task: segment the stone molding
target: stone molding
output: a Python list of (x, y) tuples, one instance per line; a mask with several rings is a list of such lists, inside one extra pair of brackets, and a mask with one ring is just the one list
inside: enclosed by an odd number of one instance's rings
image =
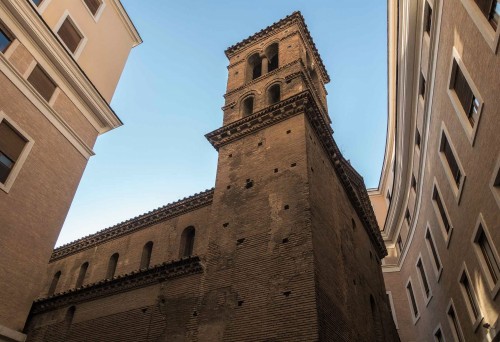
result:
[(192, 196), (182, 199), (123, 222), (67, 244), (55, 249), (52, 254), (49, 262), (53, 262), (69, 255), (91, 248), (108, 241), (129, 234), (157, 223), (186, 213), (211, 204), (213, 198), (214, 188), (196, 194)]
[(198, 274), (203, 272), (203, 268), (199, 256), (194, 256), (160, 264), (147, 268), (116, 276), (112, 278), (89, 284), (47, 297), (38, 299), (33, 303), (32, 314), (35, 314), (87, 301), (96, 299), (101, 297), (108, 296), (161, 282), (170, 279), (193, 274)]
[(299, 114), (304, 114), (315, 131), (343, 185), (371, 240), (377, 248), (378, 256), (382, 258), (388, 254), (380, 232), (363, 179), (345, 159), (342, 155), (332, 135), (333, 131), (317, 104), (311, 91), (307, 90), (237, 121), (229, 124), (205, 135), (205, 136), (216, 150), (234, 141)]
[(304, 19), (300, 11), (295, 11), (290, 15), (252, 35), (236, 44), (231, 46), (225, 50), (226, 57), (231, 58), (239, 50), (246, 46), (256, 42), (261, 38), (268, 37), (271, 31), (288, 27), (294, 24), (297, 24), (304, 35), (307, 41), (310, 45), (314, 55), (319, 64), (321, 72), (326, 84), (331, 80), (327, 72), (320, 55), (311, 36)]

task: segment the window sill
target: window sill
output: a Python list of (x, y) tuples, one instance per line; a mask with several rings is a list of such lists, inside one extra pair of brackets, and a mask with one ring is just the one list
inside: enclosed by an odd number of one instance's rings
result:
[(478, 317), (473, 324), (473, 331), (476, 332), (484, 318), (481, 314), (479, 317), (478, 315)]
[(425, 299), (425, 305), (427, 308), (430, 302), (433, 297), (432, 293), (428, 294), (430, 295)]

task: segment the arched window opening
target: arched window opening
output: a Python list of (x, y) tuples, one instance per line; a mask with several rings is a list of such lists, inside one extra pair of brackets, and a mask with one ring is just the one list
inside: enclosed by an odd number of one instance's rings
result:
[(86, 275), (89, 264), (90, 263), (86, 262), (81, 265), (79, 273), (76, 284), (76, 288), (78, 288), (82, 286)]
[(72, 323), (74, 318), (75, 310), (76, 312), (76, 307), (74, 306), (70, 306), (72, 307), (69, 307), (66, 313), (64, 321), (66, 326), (69, 327)]
[(54, 294), (56, 289), (61, 275), (61, 271), (59, 271), (54, 274), (51, 284), (49, 288), (48, 295), (50, 296)]
[(193, 255), (194, 242), (195, 238), (195, 228), (191, 226), (186, 228), (185, 228), (181, 236), (180, 257), (188, 257), (192, 255)]
[(280, 85), (279, 84), (275, 84), (269, 88), (268, 93), (269, 104), (271, 105), (276, 103), (280, 101), (281, 99)]
[(243, 112), (243, 116), (251, 115), (253, 113), (254, 105), (254, 98), (253, 96), (249, 96), (251, 97), (247, 97), (243, 102), (242, 107)]
[(248, 58), (248, 70), (247, 74), (251, 77), (248, 77), (248, 81), (253, 80), (261, 76), (262, 74), (262, 60), (258, 53), (254, 54)]
[(110, 257), (108, 264), (108, 267), (106, 275), (106, 278), (109, 279), (113, 278), (115, 274), (119, 257), (119, 255), (117, 252)]
[(271, 45), (266, 49), (266, 54), (268, 61), (268, 72), (270, 72), (278, 68), (279, 66), (279, 47), (278, 43), (275, 43)]
[(151, 254), (152, 254), (153, 242), (149, 241), (144, 245), (142, 253), (140, 268), (143, 269), (143, 268), (147, 268), (150, 266)]

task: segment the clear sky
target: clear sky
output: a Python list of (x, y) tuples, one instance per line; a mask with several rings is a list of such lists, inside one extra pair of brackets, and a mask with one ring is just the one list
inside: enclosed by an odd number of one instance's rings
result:
[(125, 125), (99, 137), (94, 150), (96, 154), (88, 163), (57, 244), (59, 246), (141, 214), (176, 200), (213, 187), (217, 163), (217, 153), (203, 135), (221, 126), (228, 62), (224, 54), (225, 49), (297, 10), (301, 11), (332, 80), (327, 86), (329, 108), (335, 139), (342, 152), (362, 175), (368, 188), (378, 186), (385, 145), (387, 109), (387, 31), (386, 0), (363, 1), (343, 0), (182, 0), (121, 0), (145, 42), (132, 51), (111, 104)]

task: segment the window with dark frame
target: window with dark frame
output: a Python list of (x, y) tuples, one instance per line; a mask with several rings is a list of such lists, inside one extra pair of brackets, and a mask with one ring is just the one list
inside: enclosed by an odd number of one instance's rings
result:
[(420, 258), (417, 264), (417, 268), (419, 272), (420, 278), (422, 282), (426, 298), (429, 298), (430, 293), (430, 289), (429, 285), (423, 264), (421, 259)]
[(270, 105), (274, 104), (280, 101), (281, 100), (281, 96), (280, 85), (278, 84), (274, 84), (276, 85), (271, 86), (268, 91), (268, 100)]
[(444, 342), (444, 340), (442, 332), (440, 328), (434, 333), (434, 335), (435, 341), (438, 342)]
[(418, 309), (414, 295), (412, 284), (413, 283), (409, 282), (408, 283), (406, 288), (409, 296), (410, 302), (410, 303), (414, 317), (415, 318), (417, 318), (419, 314)]
[(427, 1), (425, 5), (424, 16), (424, 31), (426, 32), (430, 35), (432, 28), (432, 9)]
[(7, 120), (3, 119), (5, 120), (0, 121), (0, 183), (5, 183), (15, 164), (18, 160), (27, 142), (12, 126), (8, 124)]
[(75, 53), (83, 38), (81, 34), (77, 29), (72, 21), (68, 16), (66, 18), (61, 26), (58, 30), (57, 33), (68, 49), (73, 53)]
[(192, 226), (188, 226), (190, 227), (185, 228), (181, 236), (180, 257), (189, 257), (193, 255), (195, 239), (195, 228)]
[(408, 208), (407, 207), (405, 214), (405, 219), (407, 223), (408, 226), (410, 226), (411, 220), (411, 216)]
[(433, 193), (433, 197), (432, 197), (435, 202), (439, 212), (440, 216), (440, 218), (444, 226), (445, 230), (448, 235), (449, 232), (451, 227), (450, 222), (446, 213), (442, 200), (436, 187), (437, 186), (434, 186)]
[(425, 100), (426, 82), (424, 77), (423, 74), (420, 74), (419, 92), (419, 95)]
[(412, 175), (411, 183), (411, 187), (415, 192), (416, 190), (416, 179), (413, 173)]
[(397, 241), (397, 245), (399, 254), (401, 254), (403, 249), (403, 245), (401, 236), (399, 234)]
[(30, 0), (37, 6), (38, 6), (45, 0)]
[(464, 340), (462, 336), (457, 317), (453, 306), (450, 306), (447, 313), (452, 323), (452, 327), (451, 327), (456, 338), (459, 342), (464, 342)]
[(27, 79), (28, 81), (36, 90), (46, 101), (50, 101), (50, 99), (55, 91), (56, 85), (54, 82), (41, 67), (37, 64)]
[(420, 148), (421, 142), (421, 136), (419, 131), (417, 127), (415, 134), (415, 143), (418, 148)]
[(497, 172), (497, 174), (493, 184), (494, 187), (499, 188), (500, 188), (500, 167)]
[(458, 165), (457, 160), (452, 150), (447, 137), (443, 131), (442, 133), (440, 151), (444, 156), (447, 162), (449, 168), (451, 172), (456, 185), (460, 187), (462, 176), (462, 174)]
[(12, 40), (12, 36), (8, 31), (8, 30), (4, 28), (3, 24), (0, 21), (0, 52), (5, 53), (5, 52), (10, 45), (13, 39)]
[(500, 263), (497, 259), (491, 245), (489, 240), (484, 231), (484, 230), (481, 224), (478, 229), (478, 232), (475, 239), (475, 243), (479, 246), (483, 260), (487, 267), (490, 276), (494, 284), (497, 284), (500, 278)]
[(85, 3), (88, 8), (94, 17), (96, 15), (98, 11), (102, 4), (102, 0), (84, 0)]
[(465, 113), (472, 128), (475, 125), (478, 119), (480, 103), (474, 94), (463, 73), (455, 59), (453, 63), (454, 76), (451, 81), (450, 88), (454, 90)]
[(464, 270), (461, 277), (460, 282), (464, 291), (467, 302), (471, 312), (474, 318), (474, 321), (478, 319), (480, 313), (475, 294), (472, 288), (468, 277), (465, 271)]
[(432, 261), (433, 259), (435, 267), (438, 271), (440, 270), (442, 266), (438, 255), (436, 247), (432, 238), (432, 236), (429, 230), (426, 233), (425, 237), (429, 247), (430, 247), (431, 252), (432, 256)]
[(474, 0), (475, 2), (494, 30), (496, 30), (498, 27), (500, 16), (500, 0)]

